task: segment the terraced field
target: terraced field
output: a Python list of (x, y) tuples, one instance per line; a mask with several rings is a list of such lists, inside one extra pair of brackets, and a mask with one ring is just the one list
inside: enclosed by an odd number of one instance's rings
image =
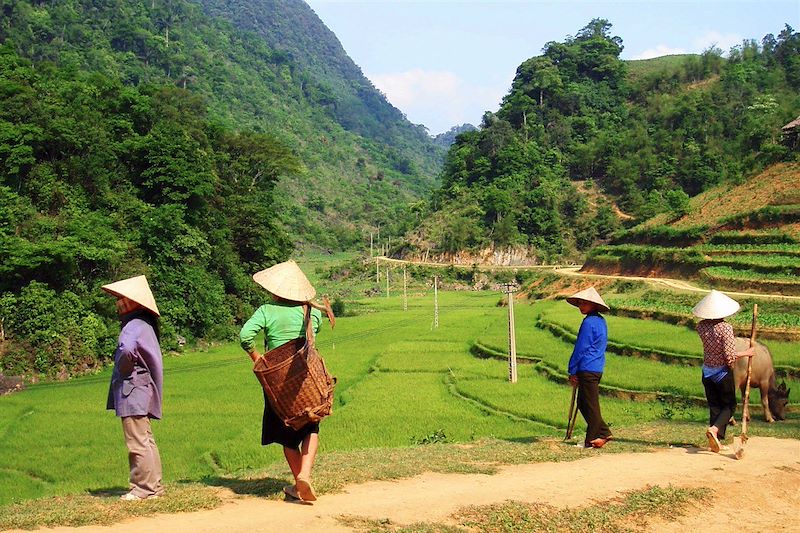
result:
[(797, 186), (800, 181), (800, 164), (795, 162), (775, 165), (737, 185), (728, 184), (711, 189), (691, 199), (687, 211), (680, 216), (665, 213), (652, 218), (638, 226), (614, 236), (609, 245), (597, 247), (591, 251), (584, 266), (586, 272), (649, 275), (694, 279), (708, 286), (722, 290), (789, 295), (800, 295), (800, 196)]
[[(568, 337), (554, 335), (554, 327), (573, 334), (582, 319), (576, 309), (559, 300), (515, 305), (520, 368), (518, 384), (509, 384), (506, 361), (491, 356), (506, 352), (507, 309), (499, 305), (499, 292), (441, 292), (439, 327), (434, 327), (432, 293), (421, 293), (410, 299), (406, 312), (399, 297), (382, 297), (359, 301), (359, 315), (339, 318), (336, 330), (323, 329), (318, 342), (332, 372), (339, 378), (334, 414), (322, 423), (322, 451), (395, 450), (437, 442), (464, 443), (488, 437), (511, 442), (527, 442), (540, 437), (562, 438), (571, 389), (564, 384), (566, 367), (572, 347)], [(62, 383), (34, 385), (24, 392), (0, 398), (0, 504), (18, 500), (99, 491), (120, 486), (127, 477), (127, 463), (118, 420), (104, 409), (109, 371)], [(210, 482), (224, 478), (235, 484), (242, 476), (284, 463), (278, 446), (259, 446), (262, 397), (246, 356), (233, 344), (165, 359), (165, 417), (154, 429), (164, 461), (166, 482)], [(697, 367), (660, 361), (647, 354), (659, 350), (692, 358), (699, 355), (699, 343), (692, 331), (680, 326), (613, 316), (607, 317), (613, 342), (638, 346), (638, 354), (609, 354), (602, 402), (604, 414), (621, 442), (626, 438), (626, 427), (650, 422), (696, 424), (700, 439), (705, 416)], [(762, 435), (800, 437), (800, 418), (794, 413), (787, 422), (768, 425), (756, 419), (752, 432)], [(800, 382), (790, 380), (793, 404), (800, 400)], [(777, 358), (787, 365), (797, 360), (789, 349)], [(668, 429), (657, 438), (661, 445), (670, 439)], [(580, 419), (575, 433), (583, 432)]]

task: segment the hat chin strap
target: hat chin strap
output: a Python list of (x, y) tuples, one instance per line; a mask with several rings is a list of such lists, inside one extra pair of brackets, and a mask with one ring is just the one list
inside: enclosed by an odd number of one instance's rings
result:
[(306, 302), (312, 307), (321, 311), (325, 312), (330, 322), (332, 329), (335, 327), (335, 317), (330, 304), (328, 297), (324, 295), (322, 304), (317, 303), (313, 301)]

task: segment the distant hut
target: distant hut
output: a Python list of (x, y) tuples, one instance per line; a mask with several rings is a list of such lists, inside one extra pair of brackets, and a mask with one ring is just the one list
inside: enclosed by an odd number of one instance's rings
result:
[(788, 146), (792, 150), (796, 150), (800, 145), (800, 116), (782, 127), (782, 131), (783, 143)]

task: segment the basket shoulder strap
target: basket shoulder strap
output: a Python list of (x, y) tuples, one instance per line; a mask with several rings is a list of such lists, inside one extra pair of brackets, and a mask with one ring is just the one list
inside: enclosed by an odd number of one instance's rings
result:
[(306, 342), (308, 345), (313, 347), (315, 343), (315, 340), (313, 328), (313, 324), (311, 312), (311, 306), (307, 302), (304, 306), (304, 319)]

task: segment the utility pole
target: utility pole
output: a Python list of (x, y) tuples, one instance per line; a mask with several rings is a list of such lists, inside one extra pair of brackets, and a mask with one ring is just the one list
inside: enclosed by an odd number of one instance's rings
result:
[(408, 307), (407, 296), (407, 270), (405, 266), (404, 265), (403, 272), (403, 307), (404, 311), (407, 311)]
[(439, 318), (438, 295), (438, 276), (434, 276), (434, 328), (438, 328), (439, 322)]
[(505, 292), (508, 298), (508, 327), (509, 349), (509, 380), (512, 384), (517, 382), (517, 368), (516, 351), (515, 330), (513, 308), (513, 302), (514, 298), (513, 294), (516, 287), (513, 283), (504, 283)]

